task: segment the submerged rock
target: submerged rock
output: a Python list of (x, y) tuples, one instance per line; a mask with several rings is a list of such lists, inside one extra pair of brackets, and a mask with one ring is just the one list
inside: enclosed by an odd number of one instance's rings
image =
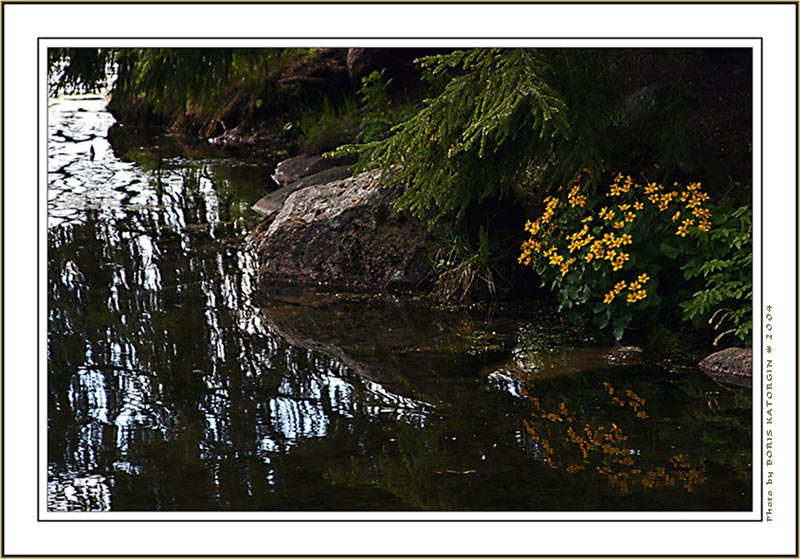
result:
[(714, 353), (708, 356), (701, 361), (698, 366), (704, 373), (721, 382), (743, 386), (752, 386), (752, 348), (744, 348), (732, 347)]
[(539, 346), (530, 348), (522, 344), (515, 348), (505, 362), (489, 368), (483, 372), (491, 371), (488, 375), (490, 379), (498, 373), (528, 380), (556, 377), (613, 367), (640, 364), (644, 351), (636, 346), (607, 347)]
[(356, 176), (319, 185), (306, 186), (289, 194), (278, 212), (256, 228), (248, 238), (248, 245), (257, 253), (259, 287), (277, 283), (307, 284), (354, 291), (375, 291), (416, 286), (424, 278), (428, 268), (424, 253), (427, 236), (426, 227), (417, 219), (397, 212), (391, 205), (396, 193), (382, 186), (380, 171), (370, 171)]

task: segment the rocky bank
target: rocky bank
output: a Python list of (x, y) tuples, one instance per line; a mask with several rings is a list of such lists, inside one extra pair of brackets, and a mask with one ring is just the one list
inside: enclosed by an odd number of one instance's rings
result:
[[(293, 181), (283, 178), (285, 186), (259, 200), (253, 208), (265, 217), (248, 237), (247, 244), (257, 255), (259, 268), (258, 279), (260, 289), (267, 291), (282, 284), (322, 286), (337, 290), (374, 292), (415, 289), (425, 278), (429, 270), (425, 253), (428, 236), (427, 228), (416, 218), (398, 212), (391, 206), (397, 192), (383, 187), (380, 171), (365, 172), (353, 177), (330, 179), (350, 172), (334, 167), (320, 170), (319, 165), (304, 156), (301, 167), (312, 174), (302, 177), (292, 174)], [(291, 166), (283, 163), (284, 170)]]

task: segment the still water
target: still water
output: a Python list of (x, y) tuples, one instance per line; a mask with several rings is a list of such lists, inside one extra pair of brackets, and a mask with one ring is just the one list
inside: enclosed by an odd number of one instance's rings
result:
[(694, 354), (682, 361), (647, 347), (644, 360), (628, 366), (608, 365), (591, 334), (566, 326), (541, 303), (442, 308), (409, 298), (346, 296), (281, 289), (268, 295), (255, 293), (254, 256), (242, 250), (243, 238), (259, 220), (248, 207), (268, 190), (277, 156), (252, 150), (242, 153), (116, 127), (98, 97), (52, 99), (49, 112), (48, 273), (48, 506), (51, 511), (573, 511), (751, 510), (751, 390), (721, 385), (698, 372)]

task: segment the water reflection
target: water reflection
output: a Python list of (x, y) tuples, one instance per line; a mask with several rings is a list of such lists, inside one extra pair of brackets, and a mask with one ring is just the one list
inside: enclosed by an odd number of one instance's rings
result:
[[(563, 469), (570, 474), (581, 472), (595, 472), (606, 479), (609, 485), (623, 493), (628, 493), (635, 484), (650, 489), (657, 487), (679, 487), (691, 493), (694, 488), (707, 480), (706, 469), (707, 455), (692, 463), (683, 453), (663, 458), (664, 464), (643, 468), (640, 462), (653, 462), (653, 457), (647, 458), (648, 449), (644, 450), (646, 456), (642, 460), (642, 450), (616, 422), (594, 421), (582, 419), (568, 408), (564, 400), (559, 401), (557, 408), (548, 409), (531, 391), (531, 386), (526, 386), (522, 392), (533, 404), (532, 416), (523, 420), (526, 430), (537, 449), (537, 459), (552, 469)], [(625, 390), (623, 399), (615, 395), (615, 388), (608, 382), (602, 382), (613, 403), (628, 411), (638, 420), (649, 419), (645, 409), (646, 400), (630, 389)]]
[[(748, 435), (734, 414), (709, 418), (702, 407), (715, 385), (699, 377), (684, 383), (662, 382), (659, 395), (647, 391), (655, 373), (626, 374), (624, 382), (601, 373), (607, 386), (575, 359), (536, 385), (513, 374), (485, 376), (517, 358), (523, 337), (543, 355), (549, 347), (586, 344), (584, 333), (567, 328), (542, 309), (432, 309), (426, 303), (407, 300), (348, 298), (281, 289), (255, 297), (255, 258), (239, 248), (258, 218), (246, 208), (263, 194), (273, 163), (259, 158), (233, 161), (205, 146), (187, 160), (180, 141), (158, 138), (159, 148), (117, 128), (114, 150), (104, 132), (112, 122), (99, 99), (82, 98), (53, 102), (49, 113), (48, 260), (48, 502), (50, 510), (565, 510), (565, 496), (587, 508), (741, 509), (749, 507)], [(694, 458), (698, 444), (677, 431), (694, 425), (720, 449), (703, 472)], [(689, 464), (696, 470), (694, 499), (649, 493), (671, 485), (656, 468), (668, 468), (676, 486), (688, 482)], [(637, 500), (615, 501), (608, 491), (620, 493), (609, 477), (627, 472)], [(601, 475), (609, 479), (606, 490), (592, 490), (592, 498), (579, 497)], [(738, 409), (743, 416), (750, 401), (744, 392), (736, 392)], [(637, 453), (656, 444), (659, 463)]]

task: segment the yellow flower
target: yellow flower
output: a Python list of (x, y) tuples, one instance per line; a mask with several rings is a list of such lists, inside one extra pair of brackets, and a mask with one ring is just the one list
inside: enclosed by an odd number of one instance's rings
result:
[(630, 283), (629, 286), (630, 291), (634, 291), (638, 290), (641, 286), (641, 283), (638, 281), (634, 281)]
[(604, 255), (603, 240), (597, 240), (592, 243), (590, 250), (594, 255), (594, 257), (598, 258), (602, 258)]
[(613, 227), (616, 229), (620, 229), (624, 227), (625, 223), (624, 221), (614, 222)]
[(593, 216), (590, 215), (582, 220), (581, 221), (582, 223), (586, 223), (591, 221), (593, 220)]
[(646, 273), (642, 273), (642, 274), (638, 276), (637, 281), (642, 284), (644, 284), (650, 279), (648, 275)]
[(680, 211), (678, 211), (671, 217), (672, 221), (677, 221), (680, 217)]
[(538, 253), (541, 249), (541, 243), (532, 239), (528, 239), (522, 244), (521, 249), (522, 252), (518, 258), (518, 261), (520, 264), (529, 265), (531, 261), (531, 255), (534, 253)]
[(586, 196), (582, 195), (580, 196), (576, 196), (572, 198), (569, 199), (569, 203), (571, 207), (579, 206), (580, 207), (585, 207), (586, 203)]
[(623, 246), (627, 245), (632, 244), (632, 238), (630, 234), (624, 234), (620, 237), (619, 241), (619, 245)]
[(614, 286), (614, 292), (615, 294), (619, 294), (626, 286), (626, 282), (625, 280), (621, 280), (616, 284)]
[(612, 210), (608, 210), (605, 206), (599, 211), (599, 216), (604, 219), (609, 221), (613, 219), (615, 214)]
[(655, 183), (656, 182), (651, 182), (645, 187), (644, 192), (645, 195), (650, 195), (655, 193), (658, 191), (663, 189), (663, 186)]
[(618, 208), (622, 211), (626, 211), (631, 207), (630, 204), (623, 204), (618, 206)]
[(635, 210), (641, 210), (644, 208), (644, 204), (641, 202), (637, 202), (639, 201), (635, 202), (633, 206)]
[(627, 176), (621, 188), (622, 192), (626, 193), (629, 192), (634, 183), (633, 179), (629, 176)]
[(554, 253), (550, 258), (549, 260), (550, 264), (555, 265), (559, 265), (563, 262), (564, 258), (563, 256), (556, 253)]
[[(631, 290), (631, 292), (627, 295), (626, 299), (629, 303), (633, 303), (639, 300), (646, 298), (647, 294), (646, 290), (640, 289), (636, 291)], [(640, 403), (644, 403), (643, 401)]]
[(614, 261), (612, 265), (613, 270), (616, 271), (622, 268), (625, 262), (629, 260), (629, 254), (620, 252)]
[(682, 223), (678, 228), (676, 234), (684, 238), (688, 233), (688, 227), (694, 224), (694, 220), (690, 219), (685, 219)]
[(625, 221), (627, 222), (631, 222), (635, 219), (637, 214), (633, 212), (627, 212), (625, 215)]
[(691, 208), (699, 206), (702, 202), (708, 200), (709, 196), (702, 192), (696, 192), (692, 194), (691, 198), (687, 204), (687, 208)]
[(613, 300), (615, 296), (615, 292), (613, 290), (611, 291), (610, 291), (606, 294), (603, 302), (606, 304), (610, 304)]
[(692, 212), (694, 216), (707, 219), (711, 217), (711, 213), (710, 212), (707, 208), (697, 207), (695, 208), (694, 208)]

